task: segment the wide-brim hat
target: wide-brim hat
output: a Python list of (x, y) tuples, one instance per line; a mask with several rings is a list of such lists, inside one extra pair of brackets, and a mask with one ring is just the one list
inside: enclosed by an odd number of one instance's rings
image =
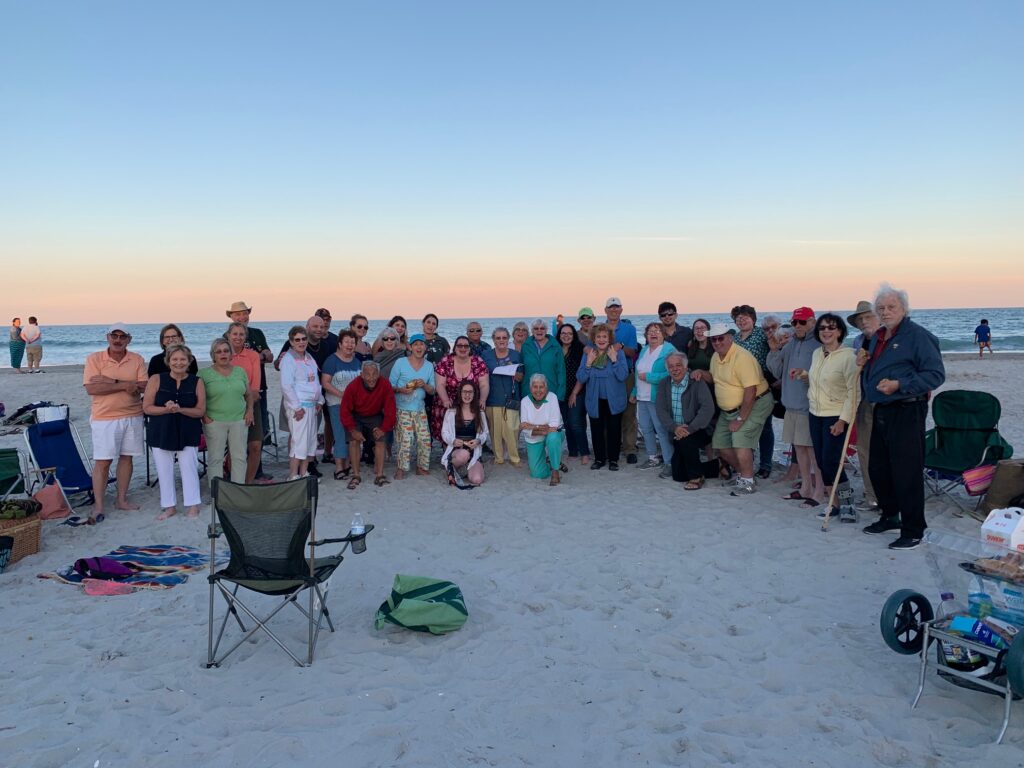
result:
[(231, 306), (226, 312), (226, 316), (230, 318), (231, 314), (238, 312), (247, 311), (251, 311), (251, 307), (247, 306), (246, 302), (242, 301), (235, 301)]
[(855, 312), (847, 316), (847, 322), (852, 326), (857, 327), (857, 322), (860, 316), (869, 313), (874, 312), (873, 304), (870, 301), (862, 300), (858, 302)]

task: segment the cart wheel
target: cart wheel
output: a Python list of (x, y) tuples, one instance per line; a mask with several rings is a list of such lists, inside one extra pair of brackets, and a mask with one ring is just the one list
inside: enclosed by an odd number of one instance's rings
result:
[(1024, 634), (1019, 633), (1012, 643), (1011, 646), (1004, 659), (1004, 663), (1007, 671), (1007, 677), (1013, 691), (1020, 696), (1024, 696)]
[(920, 652), (923, 645), (923, 635), (922, 624), (934, 618), (932, 606), (926, 597), (912, 590), (907, 589), (894, 592), (887, 600), (883, 608), (880, 619), (880, 628), (884, 640), (889, 647), (896, 652), (905, 655), (910, 655)]

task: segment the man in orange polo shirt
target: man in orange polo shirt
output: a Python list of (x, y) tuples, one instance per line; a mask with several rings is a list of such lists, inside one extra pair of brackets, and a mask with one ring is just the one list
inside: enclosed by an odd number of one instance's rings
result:
[(95, 506), (88, 522), (95, 523), (102, 519), (104, 508), (104, 499), (111, 463), (117, 458), (116, 480), (117, 494), (116, 509), (137, 510), (138, 506), (128, 501), (127, 494), (133, 470), (133, 456), (144, 456), (142, 396), (147, 385), (146, 364), (141, 356), (126, 349), (132, 338), (127, 325), (115, 322), (108, 329), (107, 336), (108, 348), (89, 355), (86, 360), (83, 378), (84, 387), (92, 399), (91, 421), (94, 467), (92, 476)]

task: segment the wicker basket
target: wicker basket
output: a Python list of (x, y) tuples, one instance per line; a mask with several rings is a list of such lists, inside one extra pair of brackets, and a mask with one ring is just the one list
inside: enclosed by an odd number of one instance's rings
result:
[(14, 541), (12, 552), (8, 565), (12, 564), (24, 557), (39, 552), (41, 544), (41, 522), (37, 515), (31, 515), (21, 519), (0, 521), (0, 535), (13, 537)]

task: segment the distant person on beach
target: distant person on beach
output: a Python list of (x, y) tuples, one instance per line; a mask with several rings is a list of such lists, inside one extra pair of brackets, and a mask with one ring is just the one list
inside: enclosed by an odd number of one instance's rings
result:
[(709, 372), (694, 372), (694, 377), (714, 386), (715, 399), (721, 411), (712, 438), (712, 446), (730, 466), (738, 472), (730, 495), (739, 496), (756, 492), (754, 472), (753, 451), (757, 447), (765, 421), (770, 418), (773, 405), (769, 387), (756, 358), (734, 341), (733, 335), (724, 323), (715, 323), (707, 332), (715, 351)]
[(17, 317), (12, 319), (12, 324), (9, 334), (9, 348), (11, 367), (19, 373), (27, 373), (21, 369), (25, 349), (25, 343), (21, 337), (21, 319)]
[[(487, 442), (489, 435), (487, 421), (481, 403), (481, 394), (474, 379), (466, 379), (460, 382), (452, 399), (452, 406), (445, 411), (441, 431), (441, 438), (446, 447), (440, 462), (447, 472), (450, 484), (463, 488), (464, 481), (459, 471), (464, 467), (469, 486), (480, 486), (484, 481), (484, 468), (480, 461), (483, 445)], [(460, 344), (465, 343), (468, 351), (468, 340), (460, 336), (455, 345), (457, 351)]]
[(900, 535), (888, 548), (896, 550), (913, 549), (920, 545), (926, 526), (924, 508), (924, 436), (930, 393), (945, 382), (945, 371), (938, 340), (934, 335), (911, 320), (909, 300), (906, 292), (883, 283), (875, 299), (875, 309), (882, 326), (872, 337), (861, 379), (862, 395), (874, 404), (869, 471), (880, 509), (880, 519), (862, 530), (870, 535), (900, 529)]
[(396, 406), (396, 426), (394, 431), (397, 448), (395, 479), (400, 481), (411, 468), (412, 448), (414, 440), (416, 445), (416, 475), (427, 475), (429, 471), (431, 440), (426, 404), (426, 397), (433, 394), (435, 379), (433, 366), (426, 358), (426, 342), (422, 334), (415, 334), (409, 340), (410, 355), (397, 361), (392, 368), (389, 380), (395, 392)]
[(211, 344), (210, 350), (211, 366), (201, 369), (198, 375), (203, 382), (206, 396), (206, 408), (203, 418), (204, 432), (208, 448), (208, 477), (211, 483), (215, 477), (223, 477), (224, 456), (226, 451), (230, 454), (229, 476), (232, 483), (242, 483), (246, 482), (247, 458), (247, 441), (250, 427), (255, 419), (256, 401), (253, 397), (249, 377), (244, 368), (233, 364), (231, 343), (223, 337), (218, 337)]
[(622, 416), (627, 404), (626, 382), (630, 376), (625, 356), (614, 342), (613, 332), (605, 323), (593, 325), (591, 332), (591, 344), (587, 349), (577, 372), (577, 383), (585, 387), (585, 404), (590, 424), (594, 459), (590, 470), (599, 470), (607, 465), (610, 471), (618, 471), (622, 429)]
[[(858, 512), (878, 514), (878, 505), (868, 469), (870, 465), (870, 448), (874, 409), (874, 404), (861, 393), (857, 410), (856, 421), (857, 449), (864, 489), (864, 498), (856, 505)], [(858, 302), (855, 312), (847, 317), (847, 322), (861, 332), (853, 342), (858, 367), (863, 368), (867, 361), (870, 342), (880, 326), (879, 320), (871, 301), (862, 300)]]
[(282, 404), (291, 438), (289, 445), (289, 475), (292, 480), (307, 476), (310, 462), (315, 460), (317, 445), (317, 417), (321, 410), (324, 399), (320, 382), (320, 368), (308, 351), (308, 331), (306, 327), (295, 325), (288, 332), (289, 350), (280, 361)]
[(585, 306), (580, 309), (578, 313), (579, 330), (577, 332), (580, 341), (585, 348), (591, 344), (590, 333), (595, 321), (595, 315), (593, 309)]
[(529, 325), (524, 321), (517, 321), (514, 325), (512, 331), (512, 345), (516, 352), (521, 353), (523, 345), (530, 335)]
[(545, 376), (541, 373), (534, 373), (529, 380), (530, 394), (521, 399), (520, 428), (525, 434), (525, 438), (530, 476), (539, 479), (549, 479), (549, 485), (556, 486), (560, 484), (561, 472), (568, 471), (561, 459), (563, 436), (563, 425), (560, 407), (557, 399), (549, 389)]
[[(991, 329), (987, 319), (981, 319), (979, 324), (975, 330), (975, 342), (979, 347), (979, 358), (983, 357), (983, 350), (987, 347), (991, 355), (993, 351), (991, 344)], [(30, 323), (32, 322), (33, 318), (30, 318)]]
[[(243, 323), (247, 330), (246, 347), (256, 352), (260, 357), (260, 397), (259, 405), (265, 441), (270, 429), (270, 419), (267, 394), (267, 382), (265, 364), (273, 362), (274, 357), (263, 332), (250, 324), (250, 320), (252, 308), (242, 301), (238, 301), (233, 303), (226, 313), (227, 317), (233, 321)], [(271, 480), (273, 475), (263, 472), (262, 461), (257, 469), (256, 479), (263, 480)]]
[(470, 341), (471, 355), (481, 356), (484, 351), (490, 349), (491, 345), (482, 339), (482, 335), (483, 331), (482, 326), (478, 321), (470, 321), (467, 325), (466, 334)]
[(684, 325), (679, 325), (677, 307), (673, 302), (665, 301), (658, 305), (658, 316), (662, 326), (662, 331), (665, 342), (670, 345), (676, 350), (682, 352), (687, 348), (693, 335), (692, 330)]
[(116, 508), (122, 510), (138, 510), (138, 506), (130, 502), (127, 496), (133, 470), (133, 457), (144, 457), (144, 426), (142, 396), (148, 382), (145, 362), (141, 356), (126, 349), (133, 338), (125, 323), (114, 323), (108, 329), (106, 336), (108, 347), (104, 350), (90, 354), (86, 359), (83, 376), (83, 386), (92, 399), (90, 423), (91, 427), (94, 465), (92, 477), (95, 505), (89, 517), (90, 525), (103, 519), (105, 506), (104, 499), (111, 464), (116, 459)]
[(346, 387), (340, 406), (340, 419), (350, 440), (349, 451), (352, 461), (352, 475), (347, 486), (348, 490), (354, 490), (361, 484), (359, 455), (364, 452), (363, 445), (370, 445), (375, 473), (374, 485), (380, 487), (389, 484), (384, 472), (386, 437), (395, 427), (396, 419), (395, 393), (389, 381), (381, 376), (379, 365), (373, 361), (362, 361), (359, 378)]
[[(772, 376), (766, 362), (769, 349), (767, 336), (764, 330), (757, 325), (757, 313), (753, 306), (745, 304), (732, 307), (731, 316), (739, 331), (734, 340), (736, 344), (753, 354), (761, 367), (763, 376), (770, 382)], [(775, 440), (773, 420), (769, 417), (763, 427), (758, 446), (758, 468), (756, 477), (767, 480), (771, 474)], [(810, 444), (808, 435), (808, 449)]]
[[(698, 490), (703, 487), (706, 475), (704, 463), (700, 460), (700, 450), (711, 442), (711, 429), (715, 414), (715, 407), (711, 392), (705, 381), (691, 379), (688, 369), (687, 356), (681, 352), (675, 351), (666, 356), (667, 377), (658, 382), (656, 400), (657, 417), (673, 441), (673, 450), (669, 464), (672, 480), (685, 483), (684, 489), (690, 491)], [(717, 471), (717, 461), (713, 461), (711, 471), (713, 476)]]
[(42, 342), (42, 333), (35, 316), (30, 316), (27, 325), (21, 330), (21, 338), (25, 343), (25, 352), (28, 365), (28, 373), (37, 373), (41, 372), (40, 365), (43, 353)]
[[(151, 358), (148, 365), (147, 372), (149, 377), (163, 373), (169, 373), (166, 360), (166, 349), (172, 345), (185, 345), (185, 338), (183, 332), (176, 324), (171, 323), (162, 327), (158, 336), (161, 351)], [(198, 374), (198, 365), (193, 355), (189, 365), (189, 373), (194, 375)]]
[(247, 433), (247, 452), (245, 481), (248, 485), (254, 482), (260, 460), (263, 440), (263, 428), (261, 411), (258, 406), (261, 396), (259, 388), (260, 382), (260, 356), (253, 350), (246, 348), (247, 329), (245, 325), (239, 322), (232, 322), (225, 334), (231, 349), (231, 364), (243, 368), (249, 381), (248, 399), (256, 404), (253, 409), (253, 419)]
[[(639, 352), (639, 344), (636, 329), (629, 320), (621, 317), (623, 309), (621, 300), (617, 297), (609, 297), (606, 301), (606, 326), (612, 333), (613, 343), (625, 358), (629, 374), (625, 382), (626, 393), (631, 392), (635, 384), (634, 365)], [(627, 401), (621, 416), (622, 427), (621, 442), (621, 451), (626, 454), (627, 464), (637, 464), (637, 425), (636, 404)], [(610, 461), (617, 461), (618, 455), (610, 457)]]
[[(523, 379), (520, 354), (510, 347), (510, 332), (503, 326), (498, 326), (492, 333), (493, 349), (484, 351), (482, 358), (489, 371), (489, 389), (485, 405), (485, 409), (496, 465), (504, 464), (507, 450), (509, 464), (517, 468), (521, 461), (518, 449), (520, 418), (520, 383)], [(518, 369), (512, 374), (496, 374), (495, 369), (514, 366)]]

